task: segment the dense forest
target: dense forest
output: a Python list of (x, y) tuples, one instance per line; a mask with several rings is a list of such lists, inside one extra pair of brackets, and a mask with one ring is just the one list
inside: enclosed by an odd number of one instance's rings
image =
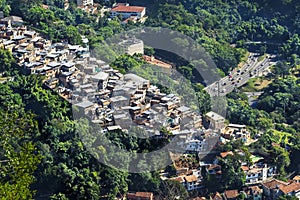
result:
[[(300, 2), (296, 0), (228, 0), (224, 1), (196, 0), (181, 1), (177, 0), (149, 1), (140, 2), (132, 0), (132, 4), (147, 6), (148, 19), (145, 25), (167, 27), (182, 32), (200, 43), (211, 55), (219, 68), (223, 76), (240, 63), (249, 48), (259, 51), (276, 51), (282, 61), (273, 70), (273, 82), (264, 89), (264, 94), (259, 98), (256, 109), (249, 106), (247, 96), (240, 92), (233, 92), (228, 95), (228, 122), (244, 124), (250, 127), (254, 137), (262, 133), (262, 137), (248, 148), (238, 143), (228, 144), (220, 149), (227, 151), (240, 148), (276, 155), (271, 162), (278, 166), (283, 180), (288, 172), (299, 171), (300, 133), (300, 80), (293, 72), (299, 70), (300, 40)], [(160, 180), (158, 172), (150, 172), (139, 174), (132, 174), (100, 164), (84, 147), (78, 134), (78, 130), (89, 133), (89, 121), (72, 119), (71, 106), (55, 93), (43, 87), (42, 77), (21, 75), (10, 52), (0, 50), (0, 70), (4, 76), (14, 77), (13, 81), (0, 83), (0, 125), (1, 129), (0, 140), (0, 197), (4, 199), (30, 199), (43, 197), (53, 199), (113, 199), (117, 196), (122, 196), (128, 191), (151, 191), (165, 198), (171, 199), (179, 193), (183, 200), (187, 198), (187, 191), (177, 182)], [(0, 9), (4, 11), (5, 16), (12, 15), (21, 15), (30, 27), (40, 32), (53, 41), (67, 41), (72, 44), (82, 44), (81, 35), (88, 36), (91, 48), (99, 48), (99, 42), (112, 35), (142, 25), (134, 24), (121, 25), (119, 18), (109, 20), (108, 12), (101, 18), (86, 13), (76, 8), (74, 0), (68, 10), (63, 10), (63, 0), (0, 0)], [(222, 178), (222, 183), (216, 186), (213, 177), (206, 177), (207, 186), (211, 191), (239, 187), (244, 184), (243, 174), (239, 170), (237, 176), (231, 176), (237, 167), (237, 159), (233, 158), (229, 163), (221, 162), (222, 166), (227, 175)], [(129, 137), (123, 133), (109, 133), (108, 138), (122, 148), (134, 151), (152, 150), (154, 141), (140, 141), (136, 136)], [(139, 57), (122, 56), (113, 63), (115, 68), (126, 70), (141, 70)], [(203, 86), (199, 84), (193, 86), (201, 106), (201, 112), (209, 111), (208, 94), (202, 91)], [(187, 66), (180, 66), (178, 70), (188, 78), (192, 69)], [(96, 1), (102, 5), (111, 5), (111, 2)], [(51, 9), (43, 9), (41, 3), (49, 5)], [(176, 189), (174, 195), (168, 192), (171, 187)], [(272, 142), (280, 145), (272, 147)]]

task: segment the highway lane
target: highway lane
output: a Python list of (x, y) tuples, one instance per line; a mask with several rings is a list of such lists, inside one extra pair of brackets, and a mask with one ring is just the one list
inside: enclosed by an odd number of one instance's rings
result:
[(247, 83), (249, 79), (254, 77), (263, 76), (263, 73), (271, 66), (277, 63), (271, 59), (275, 59), (275, 55), (267, 54), (265, 58), (263, 60), (259, 61), (258, 62), (259, 54), (255, 53), (250, 53), (248, 58), (245, 64), (239, 69), (235, 69), (231, 71), (229, 75), (214, 83), (206, 87), (205, 89), (210, 95), (211, 96), (224, 96), (228, 93), (241, 86)]

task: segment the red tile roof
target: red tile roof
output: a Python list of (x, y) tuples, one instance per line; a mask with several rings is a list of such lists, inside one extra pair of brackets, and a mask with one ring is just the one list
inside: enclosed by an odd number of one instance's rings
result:
[(272, 179), (272, 180), (262, 183), (263, 186), (269, 189), (274, 189), (280, 186), (281, 185), (288, 185), (288, 183), (275, 179)]
[(117, 12), (143, 12), (145, 8), (146, 7), (132, 6), (128, 6), (119, 5), (119, 6), (114, 7), (110, 10), (112, 11)]
[(295, 192), (300, 190), (300, 183), (294, 183), (296, 182), (292, 183), (288, 185), (283, 185), (279, 186), (279, 189), (285, 194), (289, 194), (291, 192)]

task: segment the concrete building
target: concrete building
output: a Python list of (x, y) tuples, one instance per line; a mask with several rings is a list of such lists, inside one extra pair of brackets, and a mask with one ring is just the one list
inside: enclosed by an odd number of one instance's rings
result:
[(215, 130), (222, 130), (220, 129), (224, 128), (225, 124), (225, 118), (218, 114), (212, 111), (211, 111), (209, 112), (205, 115), (205, 116), (208, 123), (208, 127)]
[(132, 38), (125, 40), (118, 44), (124, 48), (124, 53), (126, 53), (130, 55), (137, 54), (144, 54), (144, 45), (143, 41), (138, 39)]

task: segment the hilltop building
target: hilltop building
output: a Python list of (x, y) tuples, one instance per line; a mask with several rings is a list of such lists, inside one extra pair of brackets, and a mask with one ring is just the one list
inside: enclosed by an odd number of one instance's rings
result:
[(119, 15), (121, 15), (123, 19), (127, 19), (131, 17), (135, 17), (138, 19), (140, 19), (144, 17), (146, 13), (146, 9), (145, 7), (135, 6), (129, 6), (129, 4), (125, 3), (118, 3), (112, 8), (110, 12), (111, 16), (111, 17), (115, 17)]

